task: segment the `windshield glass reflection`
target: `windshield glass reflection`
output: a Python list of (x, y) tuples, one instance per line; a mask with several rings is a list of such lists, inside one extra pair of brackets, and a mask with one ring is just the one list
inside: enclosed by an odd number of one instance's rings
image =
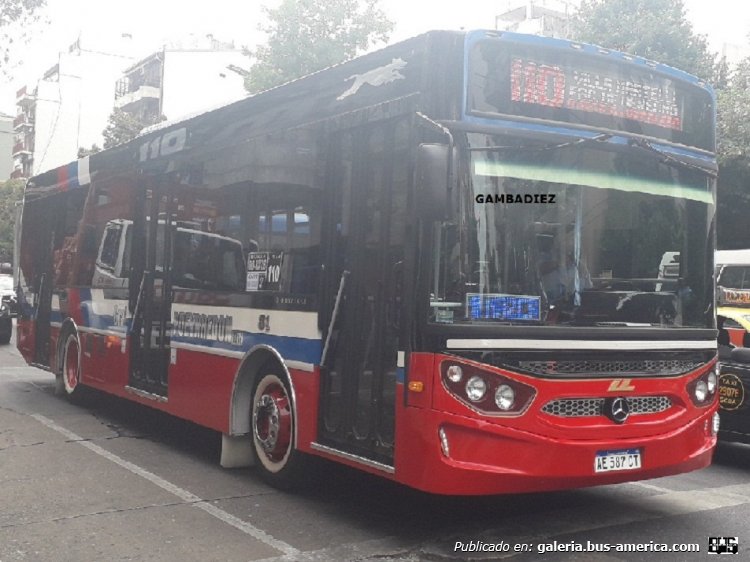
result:
[(455, 219), (435, 225), (436, 265), (432, 280), (431, 321), (439, 323), (499, 323), (545, 325), (608, 326), (712, 327), (713, 299), (710, 266), (712, 230), (714, 211), (713, 180), (705, 174), (653, 158), (635, 158), (631, 152), (578, 147), (532, 150), (498, 149), (489, 144), (489, 137), (474, 136), (482, 145), (471, 152), (471, 184), (458, 195)]

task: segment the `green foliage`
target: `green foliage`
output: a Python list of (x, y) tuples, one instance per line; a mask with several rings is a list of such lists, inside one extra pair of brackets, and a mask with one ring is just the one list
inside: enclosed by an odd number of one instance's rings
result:
[(740, 160), (748, 160), (750, 156), (750, 59), (744, 59), (731, 75), (725, 88), (718, 92), (718, 119), (717, 123), (718, 151), (721, 164), (727, 164)]
[(694, 33), (692, 26), (686, 19), (683, 0), (584, 0), (572, 26), (573, 38), (638, 55), (674, 66), (711, 82), (717, 90), (717, 146), (719, 165), (717, 212), (717, 238), (719, 248), (750, 248), (750, 231), (747, 218), (750, 214), (750, 193), (747, 188), (750, 184), (750, 58), (744, 61), (731, 73), (725, 60), (716, 61), (716, 57), (709, 52), (705, 37)]
[(79, 147), (77, 154), (77, 158), (82, 158), (101, 151), (102, 150), (95, 142), (88, 150), (84, 147)]
[(571, 24), (572, 39), (626, 52), (673, 66), (713, 83), (718, 70), (714, 55), (709, 51), (706, 38), (694, 32), (691, 24), (686, 18), (683, 0), (584, 0)]
[(750, 59), (744, 59), (728, 78), (726, 86), (718, 92), (717, 125), (718, 154), (720, 170), (719, 177), (719, 185), (717, 233), (719, 247), (729, 249), (750, 247), (750, 230), (747, 217), (750, 212), (750, 193), (747, 188), (750, 183)]
[(21, 201), (23, 197), (24, 185), (24, 180), (9, 180), (0, 183), (0, 262), (11, 262), (13, 257), (14, 226), (15, 224), (15, 208), (16, 202)]
[(0, 76), (10, 77), (10, 71), (13, 67), (12, 61), (14, 52), (18, 53), (29, 38), (27, 31), (28, 24), (35, 21), (38, 10), (46, 5), (46, 0), (0, 0)]
[(262, 91), (351, 58), (377, 43), (386, 41), (393, 26), (378, 5), (380, 0), (283, 0), (276, 9), (263, 8), (271, 23), (261, 29), (268, 34), (268, 44), (259, 47), (251, 54), (256, 59), (245, 80), (245, 87), (251, 93)]
[(104, 149), (108, 149), (133, 139), (147, 126), (155, 123), (157, 121), (150, 121), (141, 119), (120, 109), (115, 108), (109, 118), (107, 126), (102, 133), (104, 138)]

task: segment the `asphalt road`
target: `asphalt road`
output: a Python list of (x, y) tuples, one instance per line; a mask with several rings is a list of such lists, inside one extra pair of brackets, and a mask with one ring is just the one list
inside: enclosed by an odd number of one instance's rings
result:
[[(54, 395), (54, 379), (49, 373), (27, 366), (12, 346), (0, 346), (0, 562), (23, 561), (86, 562), (118, 560), (193, 561), (276, 560), (280, 561), (544, 560), (716, 560), (708, 551), (710, 536), (738, 537), (740, 555), (720, 559), (750, 559), (750, 447), (735, 445), (719, 447), (712, 467), (695, 473), (645, 482), (556, 493), (475, 498), (450, 498), (427, 495), (345, 467), (320, 462), (312, 474), (309, 488), (291, 495), (267, 487), (251, 469), (222, 469), (218, 463), (220, 435), (148, 409), (96, 393), (81, 407)], [(697, 544), (701, 552), (655, 552), (664, 545), (671, 549)]]

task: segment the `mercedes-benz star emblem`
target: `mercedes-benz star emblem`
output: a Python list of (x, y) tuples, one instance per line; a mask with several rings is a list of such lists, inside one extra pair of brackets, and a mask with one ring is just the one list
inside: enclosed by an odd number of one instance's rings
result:
[(618, 424), (624, 423), (627, 419), (630, 413), (630, 409), (626, 398), (620, 397), (606, 399), (604, 406), (604, 412), (607, 417)]

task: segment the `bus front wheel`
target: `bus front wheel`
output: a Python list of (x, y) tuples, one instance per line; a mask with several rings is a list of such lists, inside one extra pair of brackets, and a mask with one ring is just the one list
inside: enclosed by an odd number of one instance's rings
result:
[(296, 419), (286, 376), (272, 368), (259, 378), (255, 386), (251, 414), (251, 423), (254, 453), (256, 464), (264, 480), (277, 488), (288, 489), (296, 487), (301, 483), (303, 458), (295, 448), (294, 438), (296, 430)]

